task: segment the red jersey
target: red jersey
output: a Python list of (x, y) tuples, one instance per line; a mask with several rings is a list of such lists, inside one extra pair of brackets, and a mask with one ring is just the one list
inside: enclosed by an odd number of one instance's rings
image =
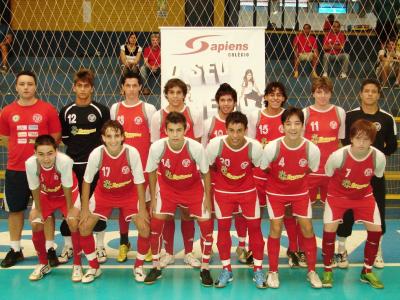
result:
[[(59, 197), (64, 196), (64, 192), (62, 187), (61, 176), (61, 175), (57, 170), (56, 166), (52, 167), (54, 168), (49, 169), (45, 169), (41, 167), (39, 167), (39, 175), (41, 188), (41, 192), (46, 194), (50, 197)], [(77, 186), (78, 182), (77, 181), (76, 175), (72, 172), (73, 178), (73, 185), (72, 190), (74, 190)]]
[(28, 106), (22, 106), (16, 101), (6, 106), (2, 111), (0, 117), (0, 135), (6, 136), (9, 138), (8, 143), (8, 156), (7, 169), (18, 171), (25, 171), (25, 162), (34, 152), (34, 144), (35, 140), (39, 135), (59, 133), (61, 132), (61, 127), (57, 111), (51, 104), (38, 99), (35, 104)]
[[(184, 115), (187, 121), (187, 126), (185, 134), (186, 137), (193, 139), (195, 139), (194, 128), (194, 124), (193, 120), (191, 116), (190, 109), (186, 106), (183, 112), (182, 112)], [(166, 116), (169, 114), (164, 110), (166, 109), (162, 109), (161, 112), (160, 132), (160, 138), (162, 138), (167, 137), (165, 123)]]
[(315, 49), (317, 49), (317, 42), (315, 36), (311, 35), (306, 36), (304, 33), (299, 33), (294, 39), (293, 43), (297, 53), (309, 53), (313, 51)]
[(155, 66), (159, 67), (161, 64), (161, 51), (160, 47), (153, 48), (151, 47), (147, 47), (144, 49), (143, 56), (145, 58), (147, 58), (147, 61), (149, 65), (153, 67)]
[(226, 135), (226, 125), (225, 121), (220, 119), (219, 117), (213, 116), (211, 122), (208, 132), (206, 132), (207, 136), (207, 143), (212, 139), (216, 137)]
[[(342, 45), (343, 46), (346, 42), (346, 38), (343, 32), (335, 33), (331, 31), (326, 34), (323, 41), (323, 46), (330, 44)], [(343, 51), (340, 50), (332, 49), (328, 51), (325, 52), (327, 53), (335, 55), (339, 54)]]

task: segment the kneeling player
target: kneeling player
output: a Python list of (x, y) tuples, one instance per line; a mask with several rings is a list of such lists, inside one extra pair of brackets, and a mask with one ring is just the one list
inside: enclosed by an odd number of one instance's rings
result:
[(353, 123), (350, 129), (350, 138), (351, 144), (340, 149), (331, 154), (326, 164), (325, 169), (326, 174), (331, 177), (328, 187), (328, 197), (325, 206), (324, 217), (323, 254), (325, 269), (322, 282), (324, 287), (332, 287), (333, 280), (332, 265), (331, 267), (334, 250), (336, 233), (339, 223), (343, 221), (343, 214), (350, 209), (354, 212), (354, 221), (363, 223), (367, 230), (367, 239), (364, 252), (364, 265), (361, 275), (361, 281), (368, 283), (375, 288), (384, 288), (383, 284), (372, 271), (372, 267), (376, 256), (382, 231), (381, 226), (381, 221), (378, 208), (372, 192), (372, 188), (370, 183), (372, 176), (381, 177), (383, 176), (386, 163), (385, 155), (380, 151), (372, 146), (376, 136), (376, 126), (371, 122), (361, 119)]
[[(113, 208), (119, 208), (126, 221), (130, 221), (133, 216), (139, 232), (138, 243), (138, 257), (142, 258), (146, 255), (147, 249), (141, 252), (141, 238), (147, 238), (149, 234), (148, 218), (148, 214), (146, 209), (143, 184), (145, 182), (139, 154), (136, 149), (128, 145), (124, 144), (124, 130), (118, 121), (107, 121), (103, 126), (101, 132), (104, 145), (98, 147), (93, 150), (89, 157), (82, 188), (82, 205), (80, 225), (79, 229), (81, 234), (80, 240), (82, 248), (89, 262), (90, 267), (81, 280), (85, 283), (91, 282), (97, 277), (102, 275), (96, 255), (94, 241), (92, 233), (94, 227), (99, 219), (107, 220), (111, 213)], [(95, 203), (95, 209), (91, 214), (88, 207), (89, 201), (90, 184), (98, 171), (99, 173), (99, 178), (92, 198)], [(137, 281), (143, 281), (144, 277), (142, 266), (144, 261), (142, 259), (140, 264), (135, 264), (134, 274)]]
[(30, 219), (32, 227), (32, 240), (39, 259), (39, 264), (28, 278), (33, 281), (42, 279), (44, 275), (51, 271), (48, 261), (45, 244), (45, 237), (44, 228), (48, 226), (52, 229), (51, 218), (53, 213), (58, 209), (67, 217), (72, 236), (74, 248), (74, 263), (72, 277), (72, 281), (80, 281), (82, 276), (80, 261), (79, 234), (77, 230), (78, 224), (79, 209), (73, 206), (80, 204), (78, 185), (76, 177), (72, 170), (73, 160), (66, 155), (57, 151), (57, 144), (53, 137), (49, 135), (41, 135), (36, 139), (34, 147), (36, 153), (25, 162), (28, 182), (33, 195), (34, 205), (30, 213)]

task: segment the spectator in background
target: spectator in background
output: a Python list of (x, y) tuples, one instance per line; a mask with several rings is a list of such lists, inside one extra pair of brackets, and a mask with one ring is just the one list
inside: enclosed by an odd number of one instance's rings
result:
[(323, 31), (326, 33), (330, 32), (332, 30), (333, 24), (335, 20), (335, 16), (333, 14), (329, 14), (331, 15), (328, 15), (324, 23), (323, 27)]
[(1, 65), (0, 72), (5, 73), (9, 70), (8, 57), (9, 52), (11, 44), (13, 39), (13, 35), (11, 33), (9, 26), (5, 23), (1, 23), (0, 26), (0, 46), (2, 59), (1, 61)]
[[(152, 33), (151, 36), (151, 45), (145, 48), (143, 56), (144, 60), (144, 64), (140, 67), (140, 73), (143, 79), (146, 86), (148, 85), (147, 83), (149, 76), (150, 71), (154, 76), (158, 76), (160, 73), (161, 60), (160, 37), (159, 33)], [(143, 94), (150, 94), (148, 87), (144, 87)]]
[(377, 69), (377, 74), (380, 80), (383, 87), (386, 85), (390, 75), (395, 74), (396, 77), (395, 86), (400, 86), (400, 53), (396, 49), (396, 44), (395, 40), (388, 40), (385, 45), (384, 49), (379, 50), (378, 57), (379, 65)]
[(142, 47), (140, 47), (137, 43), (137, 38), (135, 33), (130, 33), (130, 35), (129, 35), (126, 43), (120, 47), (121, 51), (120, 52), (120, 59), (124, 74), (127, 69), (129, 69), (138, 73), (139, 71), (139, 64), (142, 54)]
[(377, 22), (375, 30), (379, 40), (381, 44), (381, 48), (383, 48), (387, 40), (394, 38), (396, 38), (398, 32), (396, 24), (396, 17), (400, 9), (400, 1), (396, 0), (381, 0), (379, 1), (375, 1), (374, 7), (374, 11), (377, 18)]
[(311, 75), (314, 79), (318, 77), (316, 70), (319, 55), (318, 50), (317, 42), (315, 36), (311, 34), (311, 25), (306, 23), (303, 27), (303, 31), (296, 35), (293, 42), (293, 48), (295, 57), (294, 58), (294, 75), (293, 73), (294, 78), (298, 78), (299, 74), (298, 67), (301, 61), (308, 61), (312, 63), (312, 71)]
[(323, 77), (328, 77), (328, 65), (330, 61), (334, 61), (339, 60), (342, 65), (340, 76), (341, 79), (347, 78), (347, 74), (349, 65), (349, 54), (345, 53), (344, 49), (346, 41), (346, 38), (344, 34), (340, 29), (341, 25), (338, 21), (334, 21), (332, 27), (332, 31), (328, 32), (325, 36), (323, 42), (324, 57), (323, 58)]

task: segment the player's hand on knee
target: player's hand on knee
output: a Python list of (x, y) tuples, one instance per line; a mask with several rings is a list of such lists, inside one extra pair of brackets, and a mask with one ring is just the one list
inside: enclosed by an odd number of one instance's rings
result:
[(150, 227), (148, 222), (147, 222), (142, 218), (138, 216), (137, 216), (135, 220), (136, 226), (139, 232), (139, 235), (146, 238), (149, 237), (150, 233)]
[(90, 212), (87, 208), (86, 210), (81, 210), (80, 217), (79, 225), (81, 225), (86, 224), (89, 218)]

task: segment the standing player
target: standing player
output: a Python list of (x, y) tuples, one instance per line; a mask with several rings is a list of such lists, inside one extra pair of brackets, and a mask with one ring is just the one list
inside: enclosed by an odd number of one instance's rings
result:
[[(91, 100), (94, 89), (94, 75), (92, 71), (88, 69), (81, 69), (75, 74), (74, 79), (73, 90), (76, 95), (75, 101), (63, 107), (58, 115), (62, 125), (62, 141), (67, 147), (66, 154), (70, 156), (74, 161), (73, 169), (77, 177), (80, 190), (82, 194), (82, 183), (88, 157), (92, 150), (101, 144), (100, 130), (105, 122), (110, 119), (109, 109), (103, 105)], [(65, 220), (64, 220), (60, 227), (60, 231), (64, 237), (65, 241), (63, 250), (59, 258), (59, 262), (66, 263), (72, 256), (73, 252), (71, 239), (69, 229)], [(105, 262), (107, 258), (104, 246), (104, 232), (106, 225), (105, 221), (101, 221), (96, 225), (97, 239), (97, 252), (100, 263)], [(90, 192), (92, 193), (96, 185), (97, 176), (91, 186)]]
[[(130, 70), (128, 70), (123, 76), (121, 80), (121, 87), (125, 97), (124, 101), (113, 104), (110, 110), (111, 119), (116, 120), (124, 127), (125, 135), (125, 143), (134, 147), (138, 150), (140, 155), (143, 166), (147, 161), (148, 154), (150, 147), (150, 123), (152, 116), (156, 111), (155, 107), (153, 105), (143, 102), (139, 98), (139, 94), (142, 87), (142, 79), (140, 75)], [(130, 248), (130, 244), (128, 239), (129, 225), (122, 217), (121, 213), (119, 218), (120, 234), (120, 242), (119, 253), (117, 259), (118, 262), (123, 262), (127, 260), (127, 254)], [(145, 177), (146, 181), (145, 186), (145, 191), (148, 184), (148, 179), (145, 172)], [(142, 242), (147, 243), (149, 249), (150, 244), (148, 240)]]
[[(37, 136), (44, 134), (50, 134), (57, 142), (60, 138), (61, 128), (56, 109), (50, 104), (36, 98), (36, 93), (37, 83), (35, 74), (29, 71), (22, 71), (16, 75), (16, 89), (19, 99), (4, 107), (0, 116), (0, 144), (8, 147), (8, 157), (7, 168), (5, 176), (5, 209), (9, 212), (8, 219), (11, 249), (1, 263), (1, 267), (6, 268), (13, 266), (18, 262), (24, 259), (20, 244), (22, 230), (24, 223), (24, 212), (27, 207), (30, 195), (30, 191), (26, 177), (25, 161), (34, 153), (34, 141)], [(53, 250), (47, 254), (55, 253), (53, 248), (52, 242), (48, 240), (48, 250)]]
[[(396, 124), (392, 115), (381, 109), (378, 104), (380, 96), (380, 83), (373, 79), (366, 79), (362, 84), (360, 94), (361, 106), (353, 110), (346, 113), (346, 138), (342, 141), (344, 145), (350, 144), (349, 129), (356, 120), (363, 119), (373, 122), (377, 130), (377, 134), (373, 146), (388, 156), (394, 153), (397, 148), (397, 131)], [(339, 244), (337, 259), (338, 267), (347, 268), (349, 263), (345, 243), (347, 237), (351, 235), (354, 218), (351, 210), (346, 212), (343, 218), (343, 224), (340, 224), (337, 231)], [(385, 200), (386, 192), (385, 177), (378, 178), (377, 176), (373, 176), (371, 182), (373, 193), (378, 206), (382, 225), (382, 235), (386, 232), (385, 216)], [(377, 268), (384, 268), (384, 263), (382, 256), (381, 242), (378, 251), (374, 265)]]
[(246, 116), (240, 112), (232, 112), (227, 116), (226, 121), (227, 135), (212, 139), (207, 147), (207, 154), (210, 166), (215, 169), (213, 181), (214, 181), (214, 204), (216, 217), (218, 221), (218, 236), (217, 245), (223, 269), (215, 283), (215, 287), (224, 287), (233, 280), (233, 276), (230, 258), (231, 240), (230, 233), (232, 214), (240, 209), (246, 221), (249, 237), (249, 246), (253, 253), (254, 261), (254, 280), (258, 288), (267, 288), (266, 279), (262, 267), (264, 244), (261, 228), (260, 208), (253, 176), (252, 168), (259, 165), (262, 154), (262, 148), (261, 144), (252, 139), (245, 137), (248, 122)]
[[(82, 186), (82, 206), (80, 224), (79, 230), (81, 235), (80, 240), (81, 246), (89, 262), (89, 268), (86, 273), (82, 278), (82, 283), (89, 283), (96, 279), (101, 273), (96, 255), (94, 241), (92, 233), (95, 226), (99, 219), (107, 220), (111, 214), (113, 208), (118, 208), (126, 221), (130, 221), (133, 218), (136, 225), (141, 236), (148, 239), (149, 231), (149, 220), (146, 208), (143, 183), (145, 182), (139, 153), (134, 147), (124, 144), (124, 130), (120, 122), (108, 120), (103, 126), (101, 130), (101, 134), (104, 145), (97, 147), (90, 153), (86, 169)], [(89, 207), (90, 187), (95, 175), (98, 171), (99, 177), (94, 193), (91, 198), (95, 204), (95, 210), (90, 214)], [(138, 258), (145, 256), (148, 249), (142, 249), (140, 243), (138, 243)], [(139, 274), (138, 270), (134, 269), (134, 276), (137, 281), (143, 281), (145, 274)]]
[(77, 180), (72, 170), (73, 160), (66, 155), (57, 151), (57, 144), (53, 137), (49, 135), (40, 135), (35, 142), (35, 154), (28, 159), (25, 163), (28, 183), (33, 196), (34, 206), (30, 213), (30, 219), (32, 227), (32, 240), (39, 259), (39, 264), (28, 278), (33, 281), (40, 280), (45, 275), (51, 271), (48, 259), (46, 255), (46, 245), (44, 229), (55, 230), (50, 219), (55, 210), (59, 209), (67, 219), (71, 229), (74, 249), (74, 263), (72, 277), (72, 281), (80, 281), (82, 277), (82, 272), (80, 260), (80, 256), (79, 233), (77, 229), (79, 213), (79, 209), (74, 207), (74, 204), (80, 205), (79, 189)]
[(296, 216), (301, 228), (303, 236), (303, 247), (308, 263), (308, 271), (307, 278), (313, 288), (321, 288), (322, 284), (315, 270), (317, 249), (315, 236), (313, 231), (312, 220), (312, 214), (307, 182), (307, 176), (309, 172), (314, 172), (318, 170), (320, 155), (318, 147), (308, 140), (302, 137), (303, 132), (304, 116), (301, 109), (290, 107), (284, 111), (281, 118), (285, 136), (277, 139), (271, 142), (265, 146), (261, 164), (261, 169), (267, 169), (268, 172), (266, 192), (267, 196), (267, 204), (270, 220), (270, 232), (268, 240), (269, 272), (267, 282), (268, 286), (272, 288), (279, 288), (278, 264), (280, 244), (280, 240), (282, 229), (282, 219), (285, 213), (285, 206), (291, 204), (293, 216)]
[(328, 188), (328, 196), (325, 206), (324, 214), (323, 255), (325, 268), (322, 282), (324, 287), (332, 287), (333, 281), (333, 276), (331, 263), (334, 253), (336, 231), (340, 222), (343, 221), (343, 216), (346, 211), (350, 209), (354, 212), (354, 220), (357, 222), (362, 222), (367, 230), (367, 238), (364, 251), (364, 266), (362, 270), (360, 280), (369, 284), (373, 287), (381, 289), (385, 286), (372, 271), (372, 266), (375, 260), (382, 231), (380, 217), (377, 204), (374, 198), (372, 191), (371, 182), (372, 176), (383, 177), (386, 163), (385, 155), (377, 149), (370, 146), (373, 144), (376, 134), (376, 128), (373, 123), (363, 119), (359, 119), (353, 123), (349, 131), (349, 137), (351, 144), (340, 149), (331, 154), (326, 164), (325, 169), (326, 174), (331, 177)]
[[(179, 112), (184, 114), (187, 122), (185, 136), (201, 142), (201, 138), (203, 134), (203, 120), (202, 115), (199, 111), (191, 109), (185, 105), (184, 100), (187, 93), (187, 85), (180, 79), (175, 78), (168, 80), (164, 88), (164, 94), (169, 104), (165, 108), (161, 109), (154, 114), (151, 121), (151, 142), (154, 142), (162, 138), (167, 136), (165, 119), (169, 112)], [(184, 243), (185, 253), (185, 262), (193, 267), (200, 267), (200, 262), (193, 254), (193, 242), (195, 230), (194, 221), (190, 219), (186, 211), (181, 208), (181, 229)], [(175, 223), (173, 219), (165, 222), (163, 237), (166, 253), (161, 259), (161, 266), (164, 267), (170, 264), (174, 263), (173, 247), (174, 239)]]
[[(153, 258), (153, 267), (143, 282), (151, 284), (161, 277), (161, 267), (159, 261), (162, 234), (165, 220), (173, 219), (177, 206), (186, 207), (190, 216), (196, 218), (201, 232), (202, 259), (200, 276), (201, 282), (204, 286), (212, 286), (213, 282), (209, 269), (209, 262), (213, 238), (213, 222), (211, 218), (210, 183), (210, 174), (205, 151), (201, 144), (185, 136), (187, 120), (182, 113), (172, 112), (167, 115), (165, 122), (168, 137), (154, 142), (151, 147), (145, 172), (149, 173), (149, 179), (151, 198), (151, 210), (152, 214), (151, 225), (151, 246)], [(204, 179), (204, 187), (202, 181)]]

